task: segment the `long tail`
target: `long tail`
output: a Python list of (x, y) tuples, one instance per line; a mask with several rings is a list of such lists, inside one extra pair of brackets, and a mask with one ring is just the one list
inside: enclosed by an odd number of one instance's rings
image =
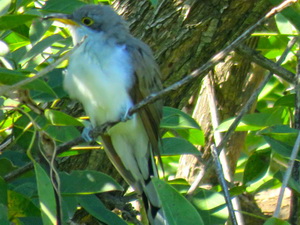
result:
[(158, 194), (153, 184), (151, 179), (150, 178), (147, 182), (146, 180), (146, 185), (142, 194), (142, 198), (145, 208), (149, 222), (152, 225), (168, 225), (164, 212), (162, 208), (161, 202), (158, 196)]

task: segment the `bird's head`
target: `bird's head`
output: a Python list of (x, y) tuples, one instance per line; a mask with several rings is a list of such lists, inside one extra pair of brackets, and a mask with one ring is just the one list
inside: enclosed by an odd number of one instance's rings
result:
[(91, 33), (96, 33), (101, 32), (105, 33), (109, 37), (115, 36), (120, 38), (120, 34), (124, 34), (128, 33), (128, 29), (126, 24), (122, 17), (117, 14), (110, 6), (102, 5), (86, 5), (76, 10), (71, 14), (64, 14), (56, 13), (50, 14), (44, 17), (45, 20), (51, 20), (58, 21), (65, 24), (69, 26), (74, 39), (74, 33), (81, 33), (81, 36), (88, 35)]

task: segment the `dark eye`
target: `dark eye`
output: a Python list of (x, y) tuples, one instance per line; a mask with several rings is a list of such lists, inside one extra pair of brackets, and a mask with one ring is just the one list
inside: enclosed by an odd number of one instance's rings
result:
[(91, 18), (87, 17), (83, 17), (81, 20), (82, 23), (87, 26), (91, 26), (94, 22)]

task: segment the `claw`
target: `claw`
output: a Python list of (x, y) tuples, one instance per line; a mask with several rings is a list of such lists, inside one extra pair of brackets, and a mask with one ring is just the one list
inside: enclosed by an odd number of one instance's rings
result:
[(88, 143), (93, 141), (93, 139), (90, 135), (90, 132), (92, 129), (93, 128), (91, 124), (89, 124), (89, 125), (85, 127), (81, 135), (83, 139), (87, 142), (88, 142)]
[(120, 119), (122, 121), (120, 122), (125, 122), (134, 118), (134, 116), (133, 115), (129, 115), (129, 113), (130, 109), (126, 109), (128, 110), (125, 112), (126, 113), (122, 115)]

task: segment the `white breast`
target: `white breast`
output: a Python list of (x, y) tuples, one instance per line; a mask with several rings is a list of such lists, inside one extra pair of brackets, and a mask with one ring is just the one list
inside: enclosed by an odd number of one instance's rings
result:
[[(69, 93), (70, 97), (77, 99), (83, 104), (86, 112), (89, 116), (93, 125), (99, 125), (105, 122), (119, 119), (133, 104), (128, 92), (132, 85), (133, 81), (133, 70), (131, 64), (129, 55), (125, 48), (126, 47), (110, 43), (106, 44), (102, 35), (96, 34), (98, 35), (89, 35), (84, 42), (74, 53), (70, 59), (68, 68), (65, 76), (64, 83), (65, 90)], [(78, 37), (74, 39), (74, 33), (73, 38), (77, 43)], [(75, 36), (80, 36), (80, 32), (78, 35)]]

